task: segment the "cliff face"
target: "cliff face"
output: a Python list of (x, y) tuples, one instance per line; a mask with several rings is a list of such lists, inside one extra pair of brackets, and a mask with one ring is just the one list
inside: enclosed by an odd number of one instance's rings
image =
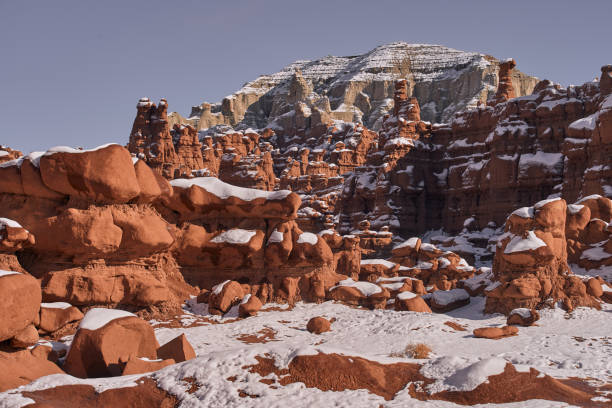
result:
[[(375, 130), (380, 129), (382, 116), (393, 107), (394, 82), (406, 77), (408, 94), (417, 98), (421, 104), (423, 120), (434, 122), (445, 122), (457, 111), (485, 101), (496, 92), (500, 62), (492, 57), (477, 53), (460, 51), (437, 45), (411, 44), (399, 42), (380, 46), (362, 55), (343, 57), (330, 56), (310, 61), (296, 61), (274, 74), (261, 76), (215, 105), (205, 102), (193, 108), (188, 120), (175, 113), (173, 120), (192, 125), (199, 130), (222, 124), (250, 126), (256, 128), (270, 127), (288, 131), (287, 122), (298, 104), (304, 104), (308, 111), (305, 118), (319, 122), (321, 113), (333, 119), (358, 122)], [(515, 71), (510, 78), (517, 96), (530, 94), (537, 82), (537, 78)]]
[[(604, 80), (566, 89), (542, 80), (533, 94), (457, 113), (448, 124), (433, 125), (430, 137), (416, 140), (408, 153), (401, 157), (390, 172), (382, 172), (372, 155), (368, 166), (363, 166), (346, 180), (340, 201), (341, 228), (351, 228), (364, 218), (369, 218), (375, 228), (387, 224), (404, 235), (442, 228), (451, 232), (459, 232), (467, 220), (480, 230), (492, 222), (500, 227), (509, 213), (515, 208), (553, 196), (561, 196), (570, 202), (591, 194), (610, 195), (610, 157), (605, 153), (610, 147), (609, 117), (612, 112), (610, 96)], [(405, 115), (390, 116), (386, 121), (396, 126), (415, 120)]]

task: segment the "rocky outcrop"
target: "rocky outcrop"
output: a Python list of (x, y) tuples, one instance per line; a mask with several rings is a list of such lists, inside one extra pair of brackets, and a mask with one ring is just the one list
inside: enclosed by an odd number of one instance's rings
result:
[[(572, 237), (587, 239), (588, 235), (581, 233), (583, 229), (575, 225), (576, 207), (568, 207), (563, 199), (558, 198), (538, 202), (532, 207), (525, 207), (515, 211), (509, 216), (505, 226), (505, 232), (498, 240), (493, 267), (495, 278), (493, 284), (488, 286), (485, 292), (487, 299), (485, 311), (508, 314), (518, 308), (535, 309), (553, 305), (560, 300), (566, 308), (571, 310), (579, 306), (601, 308), (596, 298), (587, 292), (587, 287), (581, 278), (572, 274), (568, 262), (567, 248), (569, 247), (565, 229), (569, 223)], [(597, 253), (603, 253), (608, 260), (612, 254), (606, 254), (604, 249), (597, 247)], [(574, 247), (581, 248), (579, 241), (571, 240)], [(604, 206), (610, 204), (610, 200), (602, 198)], [(597, 197), (592, 204), (597, 209)]]
[[(431, 136), (416, 139), (395, 163), (391, 171), (385, 172), (389, 165), (375, 159), (385, 155), (381, 152), (371, 154), (367, 165), (355, 168), (353, 175), (345, 175), (345, 182), (333, 210), (339, 220), (338, 231), (351, 231), (366, 217), (375, 229), (387, 224), (394, 233), (404, 236), (439, 229), (455, 234), (464, 228), (464, 223), (477, 230), (504, 225), (505, 217), (516, 208), (544, 199), (553, 194), (559, 194), (570, 202), (592, 194), (605, 194), (610, 187), (609, 160), (603, 153), (609, 144), (608, 120), (612, 107), (605, 83), (593, 82), (565, 89), (548, 81), (541, 81), (531, 95), (500, 101), (513, 94), (507, 81), (503, 96), (492, 106), (482, 105), (456, 113), (447, 124), (431, 124)], [(385, 122), (395, 126), (396, 119), (391, 115)], [(401, 118), (408, 122), (413, 119), (405, 113)]]
[(171, 178), (185, 174), (190, 174), (191, 170), (204, 168), (200, 142), (196, 131), (192, 126), (175, 125), (171, 130), (167, 113), (168, 105), (166, 99), (161, 99), (158, 106), (146, 98), (141, 98), (137, 105), (137, 115), (134, 121), (128, 146), (129, 151), (133, 153), (139, 158), (147, 161), (148, 165), (158, 173), (167, 178)]
[[(369, 127), (378, 130), (382, 116), (392, 108), (393, 86), (395, 81), (401, 78), (407, 78), (411, 96), (417, 97), (422, 106), (427, 106), (423, 114), (426, 121), (446, 121), (457, 111), (486, 101), (488, 96), (494, 93), (497, 87), (500, 62), (492, 57), (477, 53), (460, 51), (441, 46), (410, 44), (399, 42), (380, 46), (362, 55), (343, 57), (328, 56), (314, 61), (298, 61), (271, 75), (264, 75), (248, 83), (238, 91), (216, 104), (204, 103), (193, 107), (188, 119), (182, 121), (200, 129), (204, 129), (221, 124), (250, 126), (257, 128), (269, 127), (283, 129), (283, 133), (291, 137), (297, 134), (315, 133), (318, 125), (331, 119), (360, 122)], [(529, 94), (538, 80), (519, 72), (513, 72), (512, 79), (519, 96)]]
[(503, 102), (516, 97), (516, 92), (514, 86), (512, 82), (512, 72), (516, 66), (516, 62), (512, 59), (508, 59), (499, 65), (499, 71), (498, 76), (499, 76), (497, 92), (489, 103), (492, 105)]

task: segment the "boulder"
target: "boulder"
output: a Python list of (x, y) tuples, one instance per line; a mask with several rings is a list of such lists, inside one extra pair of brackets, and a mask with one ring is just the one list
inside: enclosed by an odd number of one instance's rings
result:
[(391, 297), (388, 290), (370, 282), (358, 281), (354, 281), (349, 278), (339, 282), (338, 285), (334, 286), (329, 290), (328, 295), (330, 299), (342, 302), (351, 305), (360, 305), (372, 308), (385, 308), (387, 300)]
[(596, 278), (589, 278), (586, 283), (586, 292), (590, 295), (597, 298), (601, 298), (602, 297), (604, 292), (603, 289), (602, 284), (600, 280)]
[(196, 301), (198, 303), (208, 303), (210, 296), (210, 291), (206, 289), (202, 289), (198, 295), (197, 294)]
[(145, 358), (139, 357), (131, 356), (123, 368), (121, 375), (126, 375), (139, 374), (157, 371), (165, 367), (176, 363), (173, 359), (164, 359), (150, 360)]
[(5, 218), (0, 218), (0, 252), (13, 253), (27, 247), (32, 247), (35, 243), (35, 239), (34, 235), (24, 228), (18, 223), (16, 221)]
[(322, 317), (313, 317), (308, 321), (307, 325), (307, 329), (310, 333), (319, 334), (330, 331), (331, 329), (331, 325), (330, 321)]
[(40, 283), (31, 276), (13, 271), (0, 271), (0, 342), (6, 340), (10, 339), (21, 333), (29, 326), (33, 323), (38, 321), (41, 298), (41, 294)]
[(64, 368), (67, 373), (80, 378), (103, 377), (120, 375), (123, 370), (123, 365), (128, 362), (130, 358), (143, 357), (152, 360), (156, 359), (159, 346), (152, 327), (149, 323), (128, 312), (111, 309), (92, 308), (86, 313), (78, 328), (66, 357)]
[(50, 333), (57, 331), (69, 323), (81, 320), (83, 317), (83, 313), (77, 308), (65, 302), (56, 302), (52, 303), (41, 303), (39, 329), (45, 332)]
[(171, 340), (167, 343), (157, 349), (157, 357), (164, 360), (168, 360), (170, 359), (177, 363), (193, 359), (196, 355), (194, 350), (184, 334), (181, 335)]
[(423, 299), (422, 297), (414, 293), (410, 292), (400, 292), (395, 298), (395, 302), (394, 304), (395, 310), (402, 311), (422, 312), (426, 313), (430, 313), (433, 311), (431, 309)]
[(453, 289), (446, 291), (441, 291), (441, 290), (433, 292), (431, 299), (431, 307), (433, 311), (442, 313), (462, 307), (470, 303), (470, 295), (465, 289)]
[(243, 299), (239, 307), (239, 316), (244, 318), (245, 317), (255, 316), (262, 307), (263, 305), (260, 299), (256, 296), (250, 295), (252, 294), (247, 294)]
[(238, 282), (227, 280), (213, 287), (209, 297), (209, 312), (212, 314), (222, 315), (226, 313), (243, 299), (244, 293), (242, 286)]
[(10, 343), (12, 347), (17, 348), (26, 348), (30, 347), (34, 345), (38, 342), (39, 338), (38, 332), (36, 328), (32, 323), (24, 329), (13, 337)]
[(501, 327), (494, 327), (478, 328), (473, 331), (474, 336), (478, 338), (494, 339), (495, 340), (516, 335), (518, 334), (518, 328), (514, 326), (505, 326)]
[(508, 316), (506, 325), (532, 326), (540, 318), (539, 313), (533, 309), (521, 308), (513, 309)]

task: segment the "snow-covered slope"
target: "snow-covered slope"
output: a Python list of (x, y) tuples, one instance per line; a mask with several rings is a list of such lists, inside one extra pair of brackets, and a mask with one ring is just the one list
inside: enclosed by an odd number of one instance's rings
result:
[[(285, 367), (297, 356), (336, 353), (354, 358), (359, 357), (384, 364), (401, 363), (422, 363), (421, 373), (436, 380), (425, 388), (429, 393), (449, 390), (468, 391), (488, 382), (488, 377), (500, 374), (506, 362), (512, 363), (519, 372), (527, 372), (530, 367), (555, 378), (590, 378), (590, 383), (595, 386), (609, 382), (611, 354), (609, 331), (612, 317), (610, 305), (603, 304), (604, 311), (580, 308), (569, 314), (559, 309), (543, 310), (537, 326), (520, 328), (519, 335), (497, 341), (472, 337), (472, 330), (479, 327), (498, 326), (506, 324), (504, 315), (483, 315), (484, 297), (474, 297), (469, 305), (451, 312), (436, 314), (353, 308), (333, 302), (318, 304), (298, 303), (293, 309), (279, 304), (253, 318), (235, 320), (237, 307), (223, 318), (209, 315), (205, 305), (189, 301), (179, 329), (165, 322), (152, 322), (161, 345), (183, 332), (195, 349), (196, 359), (168, 367), (152, 374), (158, 386), (179, 398), (181, 407), (269, 407), (273, 406), (318, 407), (458, 407), (462, 405), (436, 400), (420, 401), (411, 397), (407, 386), (388, 401), (366, 389), (331, 391), (310, 388), (299, 382), (281, 386), (274, 382), (275, 374), (263, 376), (246, 370), (248, 366), (258, 363), (257, 357), (270, 356), (279, 368)], [(44, 389), (63, 384), (94, 384), (97, 390), (134, 386), (134, 376), (114, 378), (81, 380), (65, 375), (54, 375), (42, 378), (28, 385), (0, 394), (0, 407), (20, 407), (30, 402), (21, 395), (23, 391)], [(331, 331), (319, 336), (305, 331), (306, 323), (313, 315), (333, 319)], [(485, 404), (477, 406), (519, 407), (567, 407), (575, 405), (538, 399), (506, 404)], [(428, 359), (415, 359), (403, 354), (407, 344), (425, 343), (433, 350)], [(600, 407), (610, 402), (609, 396), (596, 397)]]

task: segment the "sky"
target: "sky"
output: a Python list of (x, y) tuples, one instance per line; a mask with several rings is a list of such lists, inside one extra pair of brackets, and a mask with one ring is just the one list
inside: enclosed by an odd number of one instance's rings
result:
[(518, 0), (509, 1), (431, 0), (423, 1), (351, 0), (302, 1), (282, 0), (168, 1), (112, 0), (98, 1), (0, 0), (0, 143), (26, 152), (62, 145), (88, 148), (110, 142), (127, 143), (138, 99), (146, 95), (156, 101), (163, 97), (168, 99), (170, 111), (188, 114), (192, 106), (204, 101), (217, 102), (259, 75), (273, 73), (295, 60), (316, 58), (328, 55), (352, 55), (364, 53), (379, 45), (397, 41), (439, 44), (462, 50), (486, 53), (498, 58), (514, 57), (520, 71), (567, 85), (584, 83), (599, 75), (601, 66), (612, 63), (612, 1)]

